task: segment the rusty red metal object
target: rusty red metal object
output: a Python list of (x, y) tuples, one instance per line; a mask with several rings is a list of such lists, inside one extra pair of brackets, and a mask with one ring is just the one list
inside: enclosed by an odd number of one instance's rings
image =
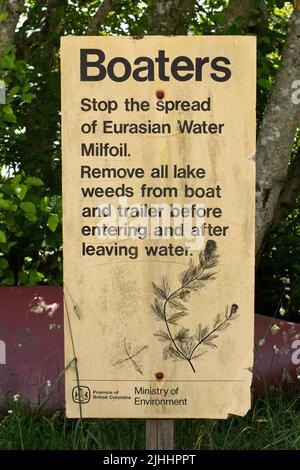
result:
[[(39, 287), (6, 287), (0, 288), (0, 403), (3, 409), (15, 395), (20, 394), (22, 401), (26, 401), (33, 406), (37, 405), (47, 397), (46, 406), (50, 408), (64, 408), (64, 390), (63, 375), (64, 365), (63, 342), (63, 297), (62, 288), (47, 286)], [(269, 316), (255, 315), (255, 356), (253, 380), (253, 386), (258, 392), (263, 389), (265, 384), (278, 383), (282, 385), (299, 382), (300, 372), (300, 325), (280, 320), (272, 320)]]
[(0, 400), (2, 405), (16, 394), (20, 394), (22, 400), (28, 401), (31, 405), (38, 405), (47, 395), (48, 399), (47, 406), (51, 407), (62, 406), (64, 402), (64, 384), (62, 379), (53, 387), (57, 377), (64, 369), (63, 336), (63, 302), (62, 289), (50, 286), (43, 287), (10, 287), (0, 288)]
[(300, 324), (293, 323), (260, 315), (255, 315), (255, 355), (253, 375), (253, 387), (258, 391), (263, 390), (266, 384), (279, 384), (283, 387), (289, 384), (300, 384)]

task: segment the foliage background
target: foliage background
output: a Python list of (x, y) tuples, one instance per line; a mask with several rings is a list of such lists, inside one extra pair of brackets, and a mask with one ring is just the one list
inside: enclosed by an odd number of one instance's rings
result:
[[(82, 35), (89, 31), (91, 19), (99, 7), (99, 0), (47, 1), (27, 0), (24, 4), (17, 26), (14, 44), (6, 48), (0, 59), (0, 80), (4, 80), (8, 102), (0, 107), (0, 284), (4, 286), (17, 285), (62, 284), (61, 194), (59, 42), (62, 35)], [(257, 56), (257, 122), (259, 130), (265, 109), (274, 86), (277, 72), (280, 65), (289, 22), (293, 11), (293, 2), (259, 0), (255, 5), (230, 22), (226, 16), (227, 0), (206, 0), (196, 2), (195, 15), (189, 21), (188, 34), (198, 35), (223, 34), (257, 34), (258, 45)], [(257, 275), (256, 310), (260, 313), (272, 315), (283, 315), (286, 319), (298, 321), (300, 311), (300, 221), (298, 189), (290, 202), (285, 206), (286, 215), (267, 236), (257, 260)], [(150, 20), (156, 1), (119, 0), (115, 2), (113, 10), (106, 15), (104, 23), (98, 31), (99, 35), (137, 35), (157, 33)], [(300, 154), (300, 131), (295, 139), (290, 166), (296, 162)], [(2, 9), (0, 15), (0, 28), (9, 13)]]

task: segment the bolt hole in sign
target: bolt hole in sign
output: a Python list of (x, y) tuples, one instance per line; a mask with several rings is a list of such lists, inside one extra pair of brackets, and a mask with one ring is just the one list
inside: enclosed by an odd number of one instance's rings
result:
[(229, 414), (244, 415), (250, 407), (250, 391), (254, 334), (254, 256), (255, 118), (256, 44), (254, 37), (146, 37), (139, 39), (128, 37), (62, 37), (63, 222), (66, 383), (67, 416), (110, 418), (226, 418)]

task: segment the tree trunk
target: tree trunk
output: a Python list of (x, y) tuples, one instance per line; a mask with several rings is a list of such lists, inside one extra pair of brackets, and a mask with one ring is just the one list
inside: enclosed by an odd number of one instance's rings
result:
[(244, 1), (236, 0), (230, 0), (228, 6), (225, 11), (225, 23), (227, 27), (233, 25), (239, 17), (239, 26), (247, 26), (250, 18), (252, 17), (255, 12), (256, 8), (257, 8), (258, 0), (242, 0)]
[(107, 16), (114, 8), (118, 0), (103, 0), (103, 1), (93, 17), (90, 25), (87, 32), (88, 35), (97, 35)]
[(295, 82), (299, 79), (300, 63), (300, 11), (295, 11), (292, 17), (290, 27), (283, 52), (281, 67), (277, 75), (275, 85), (264, 114), (263, 121), (258, 136), (256, 157), (257, 161), (256, 218), (256, 251), (258, 252), (263, 242), (265, 236), (271, 228), (280, 195), (287, 179), (288, 168), (296, 131), (300, 120), (300, 100), (295, 99)]
[(156, 0), (149, 11), (149, 20), (148, 33), (152, 35), (186, 35), (190, 21), (194, 13), (195, 5), (195, 0)]
[(24, 2), (20, 0), (4, 0), (4, 2), (0, 4), (0, 15), (5, 14), (5, 16), (0, 25), (0, 56), (4, 55), (7, 48), (13, 44), (15, 31), (22, 9), (24, 6)]

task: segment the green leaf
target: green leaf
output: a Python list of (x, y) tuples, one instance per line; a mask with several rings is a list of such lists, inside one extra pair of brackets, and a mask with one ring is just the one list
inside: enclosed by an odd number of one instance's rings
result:
[(257, 83), (263, 88), (268, 89), (266, 90), (271, 90), (272, 88), (272, 82), (268, 80), (261, 78), (257, 80)]
[(47, 223), (47, 225), (52, 232), (54, 232), (56, 229), (58, 225), (59, 221), (58, 215), (57, 214), (53, 214), (49, 216)]
[(6, 236), (4, 232), (0, 230), (0, 243), (6, 243), (7, 239), (6, 240)]
[(23, 89), (23, 93), (25, 93), (29, 91), (31, 87), (31, 84), (30, 83), (26, 83), (28, 84), (24, 85)]
[(20, 91), (20, 87), (19, 86), (15, 86), (8, 92), (7, 96), (9, 100), (12, 100), (16, 94)]
[(24, 198), (26, 194), (28, 189), (26, 185), (21, 184), (17, 186), (16, 186), (14, 190), (16, 195), (22, 201)]
[(0, 201), (0, 209), (9, 209), (10, 207), (10, 202), (1, 198)]
[(50, 197), (46, 196), (45, 197), (44, 196), (40, 202), (40, 208), (42, 212), (47, 212), (49, 202), (49, 198)]
[(11, 114), (5, 113), (3, 117), (3, 119), (5, 122), (12, 123), (16, 123), (17, 121), (16, 116), (13, 114)]
[(2, 284), (4, 285), (8, 285), (11, 286), (15, 284), (14, 277), (12, 272), (10, 272), (10, 273), (7, 277), (2, 280)]
[(272, 335), (276, 335), (280, 329), (280, 328), (277, 324), (273, 324), (271, 328), (270, 327)]
[(29, 282), (31, 285), (34, 285), (43, 280), (44, 276), (44, 275), (36, 270), (32, 269), (31, 268), (28, 272), (28, 276)]
[(11, 183), (15, 184), (19, 184), (21, 182), (22, 178), (22, 174), (20, 173), (16, 175), (11, 179)]
[(2, 107), (4, 113), (6, 114), (13, 115), (14, 113), (12, 107), (9, 105), (5, 105), (4, 107), (3, 105), (3, 109)]
[(26, 283), (28, 279), (27, 273), (23, 271), (20, 271), (18, 275), (20, 285), (21, 284), (26, 284)]
[(15, 54), (11, 53), (6, 55), (5, 56), (0, 58), (0, 66), (4, 68), (4, 69), (13, 70), (15, 67)]
[(8, 243), (8, 250), (17, 244), (17, 241), (12, 241)]
[(36, 222), (38, 220), (37, 216), (33, 213), (29, 212), (25, 212), (25, 218), (30, 221), (32, 222)]
[(8, 261), (4, 258), (2, 256), (0, 259), (0, 269), (6, 269), (9, 265)]
[(8, 12), (4, 11), (1, 13), (0, 14), (0, 23), (1, 23), (7, 19), (9, 15), (8, 16)]
[(35, 214), (36, 213), (36, 209), (35, 205), (31, 202), (21, 202), (20, 205), (20, 207), (24, 212), (29, 213)]
[(36, 95), (33, 93), (25, 93), (21, 95), (21, 99), (22, 101), (27, 103), (31, 103), (34, 98), (36, 98)]
[(78, 307), (75, 303), (73, 306), (73, 309), (75, 313), (78, 318), (79, 320), (80, 318), (80, 312)]
[(15, 241), (13, 242), (11, 242), (7, 243), (1, 247), (1, 249), (6, 255), (8, 254), (10, 249), (18, 243)]
[(248, 24), (250, 26), (255, 26), (257, 25), (259, 20), (255, 17), (256, 18), (251, 19)]
[(39, 178), (37, 177), (33, 177), (29, 176), (25, 179), (25, 183), (30, 186), (42, 186), (44, 184), (42, 180)]
[(267, 6), (267, 2), (266, 4), (265, 0), (259, 0), (259, 8), (262, 10), (266, 10)]

